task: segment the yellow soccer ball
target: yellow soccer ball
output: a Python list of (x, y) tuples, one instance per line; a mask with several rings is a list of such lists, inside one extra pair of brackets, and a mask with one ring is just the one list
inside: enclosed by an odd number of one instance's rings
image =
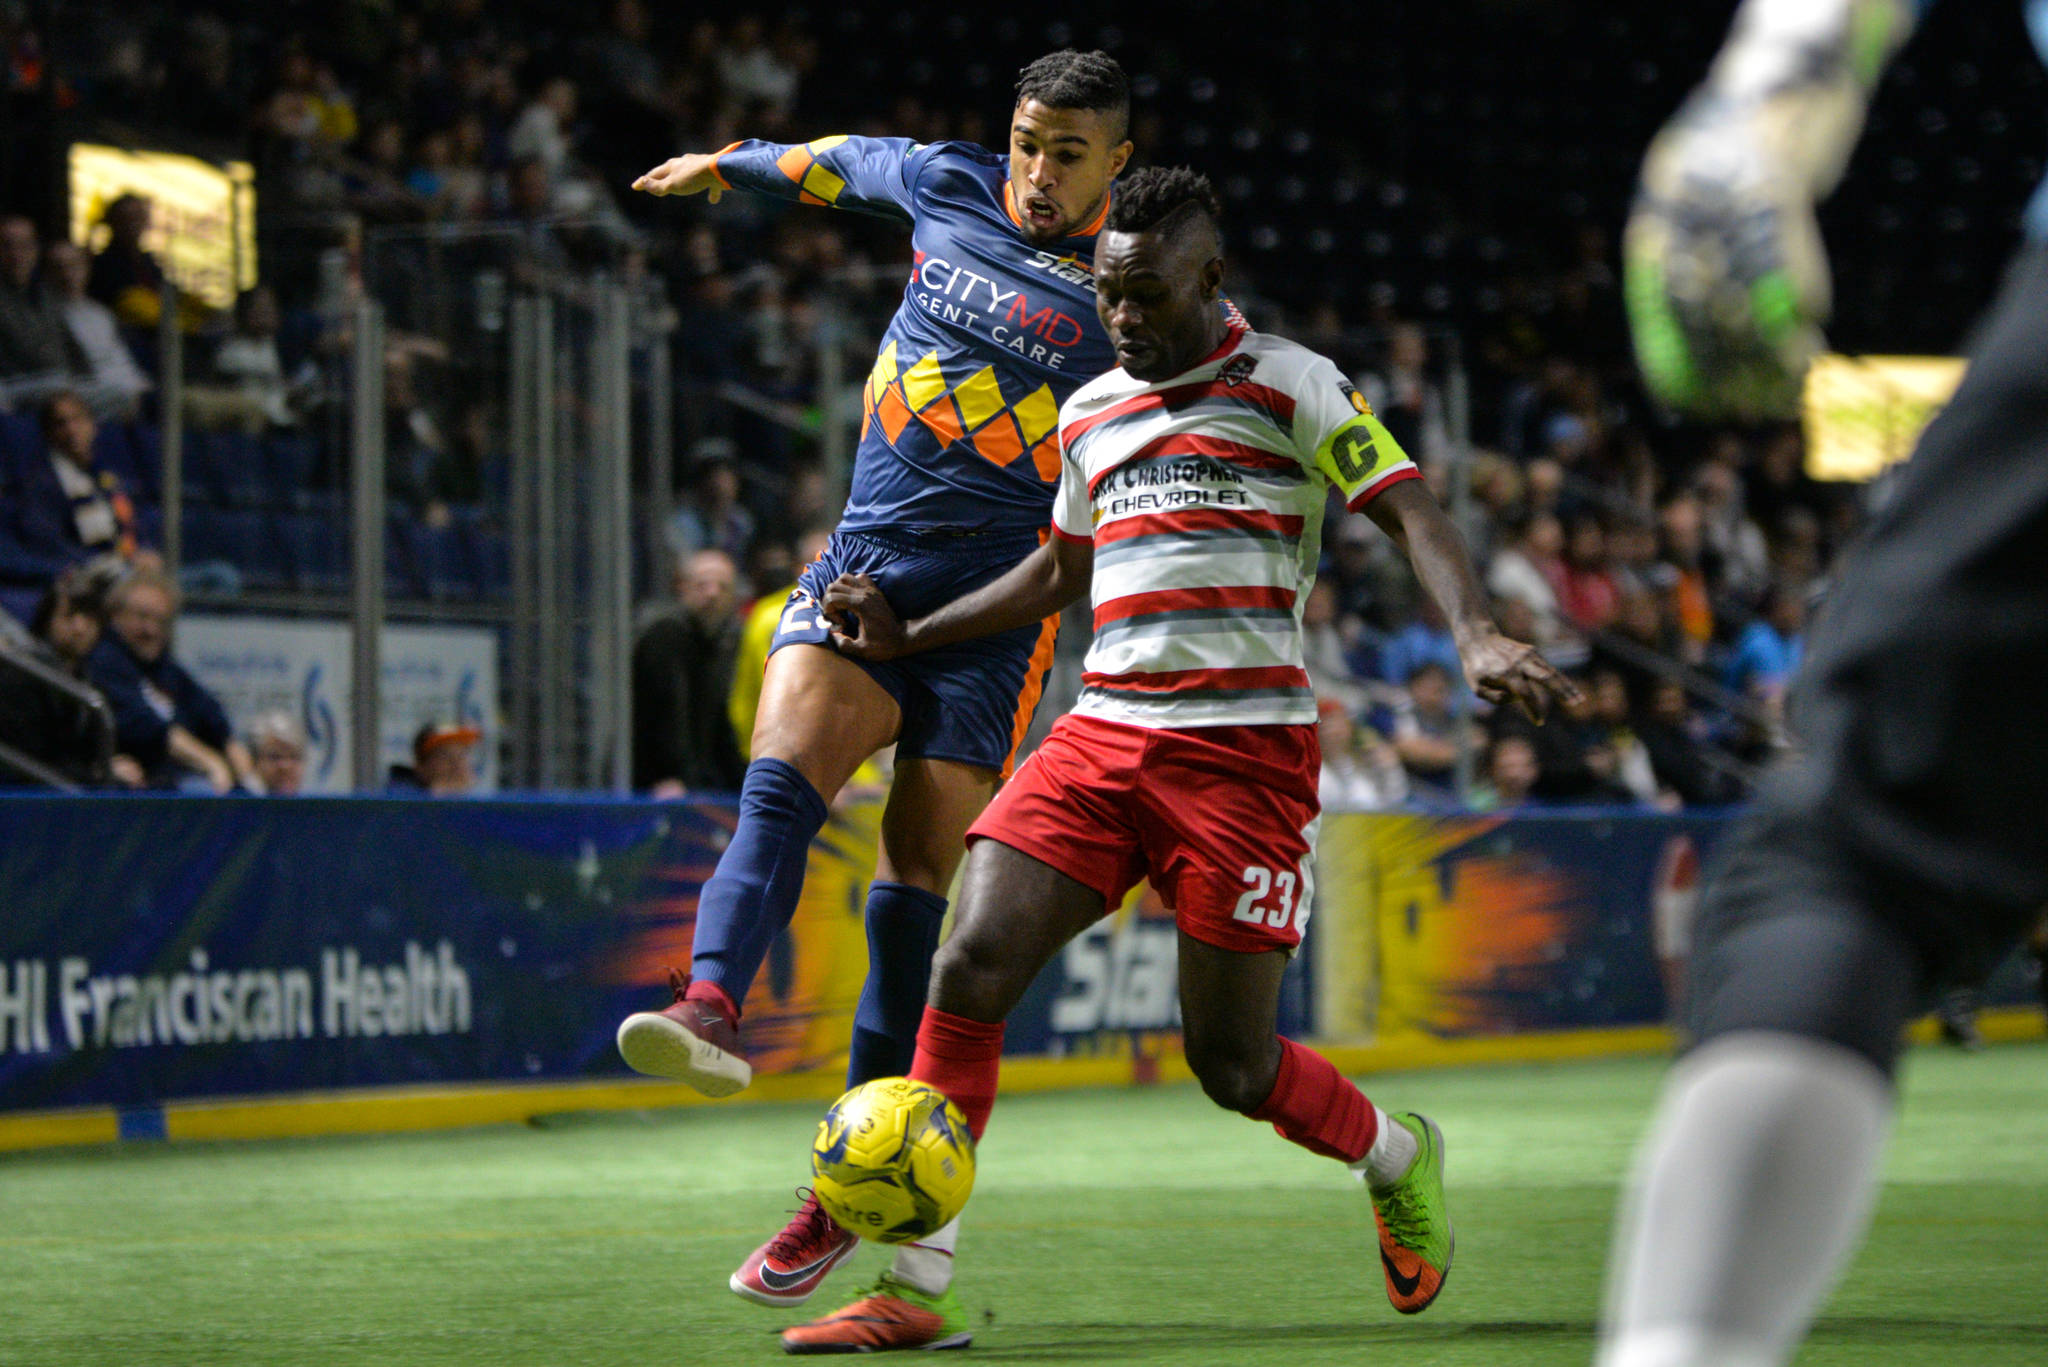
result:
[(818, 1202), (840, 1226), (864, 1238), (894, 1245), (928, 1236), (959, 1215), (971, 1193), (975, 1171), (975, 1144), (963, 1115), (943, 1094), (925, 1084), (899, 1077), (872, 1080), (845, 1093), (832, 1105), (820, 1126), (812, 1153), (813, 1185)]

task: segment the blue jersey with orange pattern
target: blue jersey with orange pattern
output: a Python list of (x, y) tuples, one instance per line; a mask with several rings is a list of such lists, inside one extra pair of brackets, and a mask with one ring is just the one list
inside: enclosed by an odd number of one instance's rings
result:
[(842, 528), (852, 531), (929, 529), (1043, 531), (1062, 469), (1056, 428), (1060, 406), (1077, 388), (1115, 365), (1114, 351), (1096, 316), (1092, 259), (1103, 214), (1078, 234), (1042, 247), (1026, 241), (1010, 201), (1006, 157), (968, 143), (839, 136), (791, 146), (744, 140), (717, 153), (712, 169), (725, 186), (868, 213), (910, 225), (915, 259), (900, 306), (885, 332), (866, 390), (863, 421)]

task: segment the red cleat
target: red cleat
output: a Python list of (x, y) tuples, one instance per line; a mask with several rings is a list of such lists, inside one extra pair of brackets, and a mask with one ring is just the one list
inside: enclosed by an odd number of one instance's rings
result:
[(852, 1255), (860, 1241), (826, 1215), (808, 1188), (797, 1189), (804, 1201), (783, 1231), (754, 1251), (731, 1277), (728, 1285), (736, 1294), (761, 1304), (781, 1306), (798, 1304), (809, 1298), (830, 1272)]
[(739, 1050), (737, 1023), (711, 1002), (688, 999), (689, 976), (671, 968), (669, 978), (675, 1001), (662, 1011), (634, 1013), (621, 1023), (616, 1042), (624, 1062), (640, 1073), (684, 1082), (710, 1097), (724, 1097), (744, 1089), (751, 1081), (751, 1067)]

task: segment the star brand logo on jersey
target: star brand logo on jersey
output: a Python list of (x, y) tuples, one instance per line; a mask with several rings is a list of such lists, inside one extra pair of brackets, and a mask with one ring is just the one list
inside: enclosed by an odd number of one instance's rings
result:
[(1345, 395), (1353, 408), (1362, 415), (1373, 416), (1373, 411), (1368, 402), (1362, 395), (1348, 380), (1340, 378), (1339, 385), (1341, 390)]
[(1255, 357), (1243, 354), (1232, 356), (1219, 368), (1218, 377), (1229, 387), (1234, 387), (1248, 379), (1255, 369), (1257, 362)]

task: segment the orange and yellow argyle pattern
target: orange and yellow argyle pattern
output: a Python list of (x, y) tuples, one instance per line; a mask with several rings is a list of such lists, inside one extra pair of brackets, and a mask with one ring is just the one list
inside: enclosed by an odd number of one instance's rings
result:
[(899, 363), (897, 343), (893, 340), (881, 351), (866, 387), (862, 434), (876, 421), (892, 444), (912, 420), (922, 423), (945, 446), (961, 446), (1000, 466), (1009, 466), (1028, 453), (1041, 480), (1052, 484), (1061, 476), (1057, 429), (1059, 406), (1048, 383), (1013, 402), (1004, 394), (994, 366), (987, 364), (959, 383), (950, 385), (934, 349), (906, 368)]

